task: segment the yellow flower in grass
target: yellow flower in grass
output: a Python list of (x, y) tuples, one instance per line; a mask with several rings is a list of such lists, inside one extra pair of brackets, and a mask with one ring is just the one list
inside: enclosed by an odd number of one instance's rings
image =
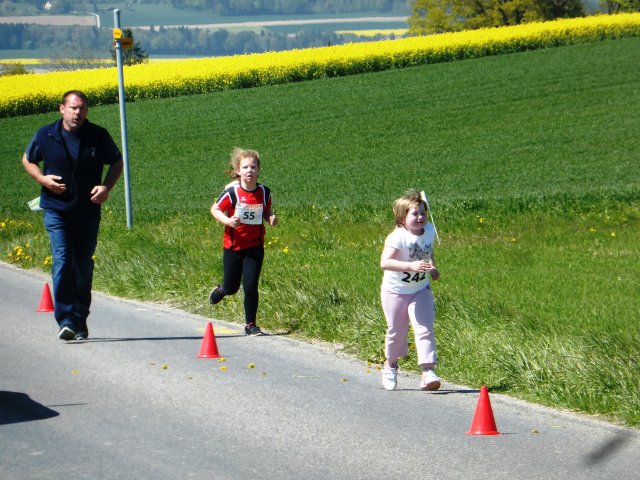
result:
[(7, 258), (12, 262), (25, 264), (33, 261), (33, 257), (23, 247), (18, 245), (13, 248), (12, 251), (7, 254)]

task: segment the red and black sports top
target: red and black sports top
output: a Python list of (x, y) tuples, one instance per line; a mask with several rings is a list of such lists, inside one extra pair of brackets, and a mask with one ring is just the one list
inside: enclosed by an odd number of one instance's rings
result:
[(267, 215), (271, 212), (272, 200), (269, 188), (259, 183), (254, 191), (249, 191), (242, 188), (239, 183), (234, 183), (227, 186), (216, 202), (217, 207), (231, 217), (235, 215), (241, 219), (238, 228), (225, 227), (223, 242), (224, 249), (239, 250), (260, 246), (264, 244), (265, 228), (263, 222)]

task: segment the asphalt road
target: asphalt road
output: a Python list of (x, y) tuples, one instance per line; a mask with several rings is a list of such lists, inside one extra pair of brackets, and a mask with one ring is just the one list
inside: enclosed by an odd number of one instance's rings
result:
[(421, 392), (415, 375), (401, 376), (397, 392), (382, 390), (377, 370), (323, 346), (308, 345), (284, 336), (243, 337), (238, 326), (213, 320), (216, 344), (225, 361), (197, 358), (208, 318), (184, 313), (160, 306), (127, 301), (95, 293), (90, 324), (91, 338), (83, 343), (58, 341), (52, 313), (36, 312), (47, 277), (0, 263), (0, 479), (8, 479), (295, 479), (475, 479), (638, 479), (640, 431), (616, 427), (590, 418), (539, 407), (496, 394), (490, 394), (492, 409), (501, 436), (467, 436), (478, 401), (478, 390), (447, 384), (437, 393)]

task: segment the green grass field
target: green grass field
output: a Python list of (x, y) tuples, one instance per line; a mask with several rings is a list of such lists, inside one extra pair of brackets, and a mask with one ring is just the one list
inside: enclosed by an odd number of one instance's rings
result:
[[(213, 308), (205, 301), (213, 278), (221, 278), (221, 227), (210, 218), (209, 207), (227, 180), (223, 174), (231, 148), (241, 146), (258, 149), (263, 157), (262, 181), (271, 187), (281, 224), (268, 232), (267, 255), (262, 277), (259, 322), (268, 330), (339, 343), (350, 353), (374, 363), (381, 363), (385, 325), (379, 302), (379, 259), (385, 235), (392, 229), (391, 203), (410, 187), (427, 190), (442, 242), (435, 252), (443, 278), (436, 285), (439, 374), (451, 382), (489, 388), (539, 403), (595, 414), (632, 426), (640, 425), (640, 303), (638, 299), (640, 244), (640, 177), (638, 167), (640, 108), (640, 39), (633, 38), (340, 78), (129, 104), (128, 115), (134, 227), (126, 230), (123, 183), (114, 190), (104, 220), (97, 256), (95, 288), (112, 294), (170, 304), (206, 316), (242, 322), (241, 294)], [(6, 256), (18, 245), (33, 257), (18, 263), (41, 268), (48, 251), (40, 215), (26, 210), (26, 203), (39, 191), (18, 162), (35, 128), (56, 118), (54, 114), (0, 119), (3, 136), (0, 159), (3, 163), (0, 248)], [(119, 136), (118, 107), (92, 108), (90, 118)], [(415, 369), (414, 354), (400, 366)]]

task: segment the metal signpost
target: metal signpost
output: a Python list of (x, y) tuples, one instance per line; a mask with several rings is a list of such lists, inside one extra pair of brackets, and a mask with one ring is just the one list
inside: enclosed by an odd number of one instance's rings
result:
[(114, 24), (113, 35), (118, 74), (120, 115), (121, 125), (122, 149), (124, 168), (125, 196), (126, 205), (127, 225), (128, 229), (132, 228), (131, 194), (130, 189), (129, 168), (128, 149), (127, 128), (125, 106), (125, 97), (123, 73), (122, 48), (132, 48), (132, 39), (126, 38), (122, 38), (122, 31), (120, 27), (120, 11), (114, 8)]

